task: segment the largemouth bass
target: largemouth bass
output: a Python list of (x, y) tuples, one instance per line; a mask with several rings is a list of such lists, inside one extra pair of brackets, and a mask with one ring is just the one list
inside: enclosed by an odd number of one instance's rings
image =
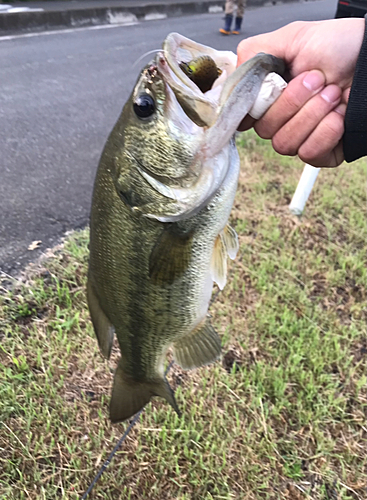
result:
[(110, 418), (114, 423), (132, 416), (155, 396), (162, 396), (178, 411), (173, 393), (164, 376), (164, 363), (167, 351), (172, 346), (175, 360), (185, 370), (214, 362), (221, 354), (221, 340), (209, 321), (207, 313), (214, 282), (222, 289), (226, 282), (227, 256), (234, 259), (238, 248), (237, 234), (227, 223), (235, 195), (239, 171), (239, 160), (233, 137), (240, 122), (253, 105), (264, 79), (269, 72), (283, 72), (283, 62), (272, 56), (261, 53), (237, 69), (234, 53), (217, 51), (191, 41), (177, 34), (170, 34), (153, 61), (142, 70), (132, 93), (106, 143), (96, 175), (92, 204), (90, 230), (90, 256), (87, 295), (92, 320), (101, 351), (109, 358), (115, 333), (122, 353), (115, 375), (110, 406)]

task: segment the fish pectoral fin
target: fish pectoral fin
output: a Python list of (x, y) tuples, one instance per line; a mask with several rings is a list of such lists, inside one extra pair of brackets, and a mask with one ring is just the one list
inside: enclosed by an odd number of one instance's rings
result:
[(217, 237), (215, 242), (211, 260), (211, 274), (213, 281), (217, 283), (218, 287), (222, 290), (226, 284), (227, 276), (227, 254), (232, 260), (235, 258), (239, 248), (238, 236), (235, 230), (227, 224), (225, 227)]
[(121, 360), (115, 374), (111, 400), (110, 405), (110, 418), (113, 424), (130, 418), (144, 407), (150, 400), (154, 396), (159, 396), (167, 400), (177, 413), (181, 415), (175, 399), (173, 391), (169, 385), (168, 381), (162, 378), (155, 381), (142, 382), (136, 381), (126, 375), (122, 367)]
[(173, 284), (176, 279), (183, 275), (188, 266), (191, 257), (191, 253), (193, 236), (193, 232), (182, 233), (169, 227), (165, 229), (154, 247), (151, 253), (149, 261), (149, 276), (153, 283), (161, 285), (169, 284)]
[(178, 341), (174, 345), (174, 358), (181, 367), (186, 370), (205, 365), (211, 363), (220, 358), (221, 352), (221, 342), (218, 334), (210, 323), (209, 319), (205, 317), (205, 320), (201, 323), (189, 334)]
[(115, 329), (106, 316), (100, 306), (92, 285), (90, 278), (88, 278), (87, 289), (87, 301), (93, 325), (98, 341), (101, 352), (108, 360), (110, 356), (113, 342)]
[(238, 235), (237, 234), (235, 230), (234, 230), (228, 223), (223, 230), (221, 234), (227, 253), (230, 258), (230, 259), (234, 260), (236, 256), (239, 249)]
[(217, 283), (218, 287), (222, 290), (226, 284), (227, 272), (227, 251), (222, 237), (220, 233), (217, 237), (215, 242), (211, 259), (211, 274), (213, 281)]

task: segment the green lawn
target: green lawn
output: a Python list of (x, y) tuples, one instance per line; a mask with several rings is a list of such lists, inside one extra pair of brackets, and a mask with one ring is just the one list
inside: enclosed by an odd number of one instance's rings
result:
[[(231, 265), (226, 289), (216, 297), (210, 311), (223, 343), (223, 362), (191, 372), (181, 372), (176, 364), (168, 375), (183, 413), (180, 419), (164, 401), (156, 398), (148, 407), (89, 497), (96, 499), (258, 499), (367, 500), (367, 451), (366, 222), (366, 160), (321, 172), (301, 220), (289, 213), (288, 206), (304, 164), (293, 158), (282, 158), (272, 151), (270, 145), (250, 132), (238, 140), (242, 161), (241, 180), (231, 220), (240, 237), (240, 254)], [(49, 259), (27, 269), (25, 285), (15, 284), (11, 292), (2, 287), (0, 303), (0, 499), (79, 499), (123, 432), (127, 424), (111, 425), (108, 420), (108, 400), (118, 351), (115, 347), (111, 361), (106, 363), (99, 353), (89, 318), (85, 294), (88, 230), (73, 233)]]

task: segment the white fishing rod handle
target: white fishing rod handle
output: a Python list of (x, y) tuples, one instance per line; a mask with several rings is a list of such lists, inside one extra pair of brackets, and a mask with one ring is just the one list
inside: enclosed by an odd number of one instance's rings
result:
[(290, 204), (289, 208), (292, 213), (296, 215), (301, 215), (303, 212), (306, 203), (308, 199), (320, 169), (312, 166), (306, 163), (299, 182)]

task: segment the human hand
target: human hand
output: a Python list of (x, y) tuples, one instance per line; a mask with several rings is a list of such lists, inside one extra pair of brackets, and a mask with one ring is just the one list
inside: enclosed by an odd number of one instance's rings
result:
[(305, 162), (315, 166), (338, 166), (344, 158), (341, 140), (344, 130), (344, 116), (358, 56), (363, 40), (365, 25), (364, 19), (351, 18), (316, 22), (295, 22), (273, 32), (243, 40), (238, 47), (238, 66), (259, 52), (270, 53), (283, 59), (287, 66), (291, 80), (281, 96), (269, 109), (261, 119), (254, 124), (254, 120), (247, 116), (238, 130), (245, 130), (253, 126), (260, 137), (272, 140), (273, 148), (282, 155), (297, 155)]

